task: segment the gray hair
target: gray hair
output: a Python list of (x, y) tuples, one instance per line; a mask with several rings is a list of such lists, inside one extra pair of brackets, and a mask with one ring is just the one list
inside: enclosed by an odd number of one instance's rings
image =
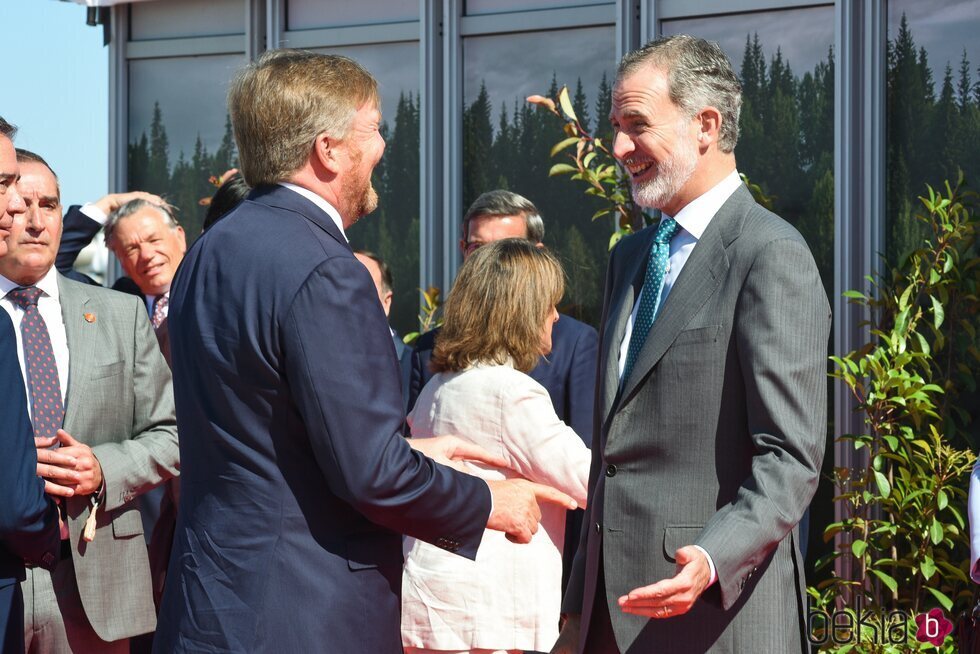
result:
[(120, 221), (146, 208), (156, 210), (163, 219), (165, 224), (172, 230), (178, 229), (179, 224), (174, 215), (174, 209), (168, 205), (161, 205), (142, 199), (134, 199), (120, 206), (108, 216), (103, 229), (106, 246), (111, 248), (115, 230)]
[(480, 195), (469, 208), (464, 216), (462, 224), (462, 234), (464, 242), (469, 236), (469, 223), (475, 218), (485, 216), (497, 217), (510, 216), (522, 216), (525, 220), (527, 232), (527, 239), (533, 243), (538, 243), (543, 241), (545, 230), (543, 220), (536, 206), (528, 199), (516, 193), (501, 189), (486, 192)]
[(730, 61), (717, 43), (688, 35), (673, 35), (655, 40), (637, 50), (627, 53), (620, 62), (617, 72), (617, 82), (635, 73), (642, 67), (650, 66), (666, 71), (670, 100), (692, 118), (705, 107), (712, 106), (718, 109), (722, 118), (718, 145), (722, 152), (729, 153), (734, 150), (739, 134), (739, 118), (741, 107), (741, 84), (731, 65)]
[(8, 122), (0, 115), (0, 136), (4, 136), (12, 141), (17, 131), (16, 127)]

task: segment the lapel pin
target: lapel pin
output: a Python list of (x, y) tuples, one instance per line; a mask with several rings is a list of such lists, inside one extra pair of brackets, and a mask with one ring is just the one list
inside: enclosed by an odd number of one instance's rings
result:
[(89, 323), (94, 323), (96, 320), (96, 315), (93, 313), (84, 313), (83, 316), (84, 320)]

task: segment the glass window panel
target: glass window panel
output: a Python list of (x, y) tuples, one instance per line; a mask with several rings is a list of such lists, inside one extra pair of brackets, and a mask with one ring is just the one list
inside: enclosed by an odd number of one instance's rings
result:
[(379, 195), (379, 208), (348, 229), (347, 233), (353, 248), (371, 250), (387, 262), (392, 272), (394, 291), (390, 320), (392, 326), (400, 335), (418, 330), (417, 317), (419, 304), (420, 174), (419, 149), (419, 45), (413, 42), (325, 49), (316, 52), (341, 54), (354, 58), (377, 78), (381, 95), (383, 122), (382, 128), (386, 143), (385, 153), (373, 176), (372, 182)]
[[(834, 7), (818, 7), (697, 19), (664, 21), (661, 26), (664, 34), (686, 33), (717, 41), (729, 56), (743, 83), (743, 105), (740, 120), (740, 137), (735, 151), (738, 169), (773, 198), (773, 211), (797, 227), (810, 245), (829, 297), (833, 296), (834, 266), (833, 253), (834, 231)], [(835, 457), (826, 456), (821, 481), (808, 515), (807, 559), (811, 575), (813, 561), (832, 550), (822, 539), (823, 528), (833, 520), (833, 488), (829, 480)], [(832, 452), (833, 424), (828, 425), (828, 453)]]
[(592, 130), (598, 122), (600, 135), (608, 131), (609, 90), (615, 66), (615, 35), (611, 26), (567, 30), (473, 37), (463, 40), (464, 72), (463, 207), (464, 211), (481, 192), (504, 187), (528, 198), (540, 209), (545, 223), (545, 243), (563, 259), (568, 279), (568, 289), (560, 310), (593, 325), (598, 323), (608, 242), (614, 226), (608, 217), (593, 222), (591, 216), (603, 205), (583, 194), (586, 187), (565, 177), (548, 177), (549, 168), (559, 160), (550, 158), (550, 148), (564, 137), (561, 120), (549, 113), (526, 103), (525, 98), (533, 94), (554, 96), (562, 85), (569, 86), (579, 117)]
[(130, 10), (130, 40), (138, 40), (240, 34), (245, 33), (245, 5), (243, 0), (209, 0), (205, 3), (198, 0), (169, 0), (165, 2), (149, 2), (132, 4)]
[(287, 30), (298, 30), (419, 20), (419, 0), (359, 0), (359, 2), (335, 2), (327, 3), (322, 0), (288, 0), (286, 7), (287, 19)]
[(199, 200), (211, 197), (215, 189), (208, 179), (236, 165), (237, 157), (226, 109), (226, 95), (231, 78), (246, 61), (242, 55), (217, 56), (135, 60), (129, 62), (128, 182), (130, 190), (143, 190), (163, 195), (179, 209), (178, 218), (186, 230), (189, 242), (200, 234), (205, 210)]
[(940, 189), (944, 180), (956, 181), (958, 168), (963, 170), (967, 181), (973, 188), (980, 188), (980, 43), (977, 35), (980, 25), (980, 0), (940, 0), (930, 3), (890, 0), (888, 7), (888, 29), (889, 49), (887, 81), (887, 213), (886, 248), (888, 260), (896, 264), (922, 241), (924, 232), (914, 216), (921, 206), (917, 196), (926, 194), (926, 183)]
[(465, 13), (471, 15), (501, 13), (517, 11), (547, 9), (561, 8), (592, 5), (610, 4), (614, 3), (591, 0), (466, 0)]

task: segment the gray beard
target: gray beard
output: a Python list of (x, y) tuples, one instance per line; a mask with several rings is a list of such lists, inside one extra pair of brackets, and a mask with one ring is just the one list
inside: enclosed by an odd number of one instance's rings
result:
[(694, 173), (697, 163), (696, 147), (692, 145), (691, 147), (683, 147), (668, 160), (661, 164), (654, 164), (657, 173), (645, 182), (631, 182), (632, 193), (635, 202), (642, 207), (660, 209), (668, 204), (680, 191)]

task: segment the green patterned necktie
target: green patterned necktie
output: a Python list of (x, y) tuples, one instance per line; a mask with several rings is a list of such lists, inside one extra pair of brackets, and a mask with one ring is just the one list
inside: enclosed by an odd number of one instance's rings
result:
[(656, 316), (660, 301), (660, 296), (669, 257), (669, 243), (680, 227), (672, 217), (664, 217), (657, 230), (647, 263), (639, 308), (635, 319), (627, 352), (626, 361), (621, 382), (626, 383), (634, 366)]

